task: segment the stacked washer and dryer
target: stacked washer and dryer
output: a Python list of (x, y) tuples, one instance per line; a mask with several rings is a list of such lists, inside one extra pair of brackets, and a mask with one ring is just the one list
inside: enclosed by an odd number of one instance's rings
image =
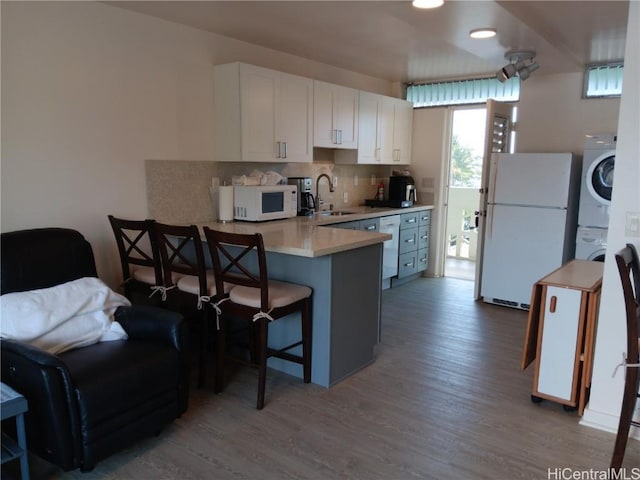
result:
[(588, 135), (585, 142), (580, 197), (578, 225), (576, 239), (576, 258), (604, 262), (609, 221), (609, 212), (611, 200), (616, 149), (616, 136), (612, 134), (602, 134), (600, 135)]

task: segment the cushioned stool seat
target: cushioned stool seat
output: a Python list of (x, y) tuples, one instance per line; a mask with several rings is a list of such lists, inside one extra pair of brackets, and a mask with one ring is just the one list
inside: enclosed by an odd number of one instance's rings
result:
[[(302, 300), (311, 296), (312, 292), (310, 287), (273, 280), (269, 280), (268, 284), (269, 292), (268, 310), (276, 308), (280, 308)], [(236, 286), (229, 292), (229, 298), (232, 302), (256, 308), (261, 308), (261, 289), (242, 286)]]

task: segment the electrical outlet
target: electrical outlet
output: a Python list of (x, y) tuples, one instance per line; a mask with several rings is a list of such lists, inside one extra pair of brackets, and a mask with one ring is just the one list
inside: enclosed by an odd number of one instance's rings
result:
[(348, 203), (348, 192), (346, 191), (344, 192), (343, 193), (343, 201), (344, 203)]
[(356, 175), (354, 175), (353, 181), (353, 185), (356, 186), (358, 186), (358, 176)]
[(338, 185), (338, 178), (339, 177), (335, 176), (333, 178), (333, 186), (335, 189)]
[(630, 237), (640, 237), (640, 212), (627, 211), (625, 221), (625, 236)]
[(377, 180), (375, 175), (373, 174), (371, 175), (370, 184), (373, 186), (377, 185)]

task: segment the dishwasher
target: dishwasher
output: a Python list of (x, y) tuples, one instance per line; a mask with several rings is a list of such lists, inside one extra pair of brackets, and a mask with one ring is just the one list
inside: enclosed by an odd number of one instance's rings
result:
[(399, 237), (400, 215), (385, 216), (380, 218), (380, 225), (379, 232), (391, 234), (392, 238), (384, 242), (383, 247), (382, 289), (390, 288), (390, 279), (398, 274)]

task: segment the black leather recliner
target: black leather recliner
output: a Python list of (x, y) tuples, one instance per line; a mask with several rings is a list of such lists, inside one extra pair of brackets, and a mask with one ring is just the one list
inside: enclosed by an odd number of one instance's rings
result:
[[(38, 348), (21, 342), (5, 339), (0, 341), (1, 359), (1, 380), (26, 397), (29, 409), (25, 417), (29, 450), (66, 471), (78, 468), (84, 471), (91, 470), (97, 462), (147, 436), (159, 433), (162, 428), (187, 410), (189, 391), (187, 325), (180, 314), (152, 307), (118, 307), (114, 317), (128, 334), (128, 340), (104, 342), (52, 355)], [(92, 247), (78, 231), (68, 229), (46, 228), (5, 233), (1, 234), (1, 278), (0, 289), (2, 294), (49, 287), (83, 277), (97, 277)]]

